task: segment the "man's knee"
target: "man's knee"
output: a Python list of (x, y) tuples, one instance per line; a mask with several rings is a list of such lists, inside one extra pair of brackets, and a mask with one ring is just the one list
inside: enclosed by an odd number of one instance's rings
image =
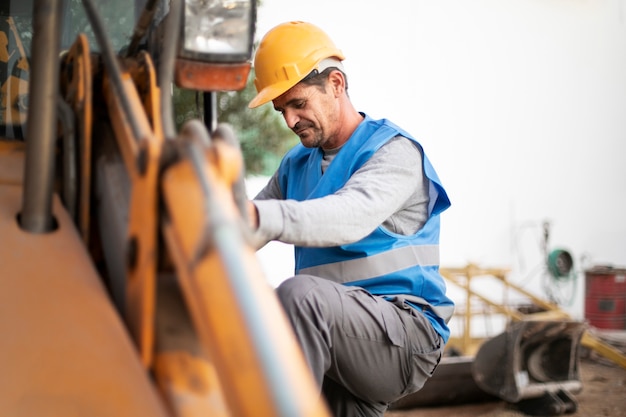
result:
[(297, 275), (284, 281), (277, 287), (276, 292), (281, 303), (286, 310), (290, 310), (291, 307), (302, 305), (302, 302), (305, 298), (313, 296), (317, 293), (316, 288), (318, 287), (320, 278), (308, 275)]

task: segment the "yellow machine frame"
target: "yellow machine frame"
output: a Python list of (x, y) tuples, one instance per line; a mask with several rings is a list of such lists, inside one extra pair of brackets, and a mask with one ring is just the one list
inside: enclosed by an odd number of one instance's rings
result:
[[(555, 304), (542, 299), (521, 287), (509, 281), (506, 276), (511, 272), (507, 269), (495, 268), (482, 268), (472, 263), (462, 268), (441, 268), (440, 271), (447, 281), (464, 290), (465, 294), (465, 302), (461, 316), (463, 323), (461, 337), (452, 337), (449, 342), (448, 347), (456, 349), (465, 355), (474, 355), (485, 339), (472, 337), (472, 318), (478, 314), (473, 309), (476, 300), (512, 321), (535, 320), (572, 320), (571, 316)], [(494, 301), (486, 296), (478, 293), (472, 289), (472, 281), (489, 279), (503, 285), (505, 291), (513, 291), (526, 297), (536, 308), (538, 312), (525, 313)], [(619, 350), (589, 332), (585, 331), (582, 337), (581, 344), (586, 347), (592, 349), (620, 366), (626, 368), (626, 355)]]

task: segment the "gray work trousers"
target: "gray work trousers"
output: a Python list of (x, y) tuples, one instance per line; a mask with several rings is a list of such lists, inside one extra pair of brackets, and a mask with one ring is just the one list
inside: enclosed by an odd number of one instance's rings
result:
[(445, 345), (424, 314), (406, 305), (397, 305), (358, 287), (345, 286), (322, 278), (306, 275), (298, 275), (283, 282), (277, 289), (278, 296), (292, 325), (305, 357), (333, 415), (337, 417), (357, 417), (382, 416), (391, 402), (420, 389), (437, 367)]

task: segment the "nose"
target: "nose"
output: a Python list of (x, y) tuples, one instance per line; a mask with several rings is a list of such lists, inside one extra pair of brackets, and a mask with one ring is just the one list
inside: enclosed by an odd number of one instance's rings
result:
[(290, 110), (285, 110), (283, 114), (283, 116), (285, 120), (288, 127), (293, 130), (296, 125), (300, 120), (296, 113)]

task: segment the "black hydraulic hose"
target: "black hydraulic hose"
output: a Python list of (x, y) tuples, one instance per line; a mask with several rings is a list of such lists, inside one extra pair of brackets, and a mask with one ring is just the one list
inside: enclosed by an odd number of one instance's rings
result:
[(72, 219), (76, 220), (78, 187), (77, 160), (77, 148), (75, 130), (75, 119), (73, 111), (70, 105), (59, 96), (57, 100), (59, 119), (62, 125), (63, 147), (63, 195), (65, 205)]
[(99, 46), (100, 46), (105, 67), (109, 75), (113, 87), (122, 107), (123, 112), (127, 117), (133, 136), (136, 141), (140, 141), (140, 130), (133, 115), (129, 101), (124, 91), (122, 81), (121, 72), (117, 58), (110, 41), (105, 32), (104, 25), (101, 18), (94, 5), (92, 0), (82, 0), (82, 2)]
[(20, 226), (25, 230), (35, 233), (44, 233), (55, 229), (52, 214), (52, 202), (55, 152), (57, 96), (59, 89), (59, 66), (58, 53), (60, 46), (60, 32), (61, 0), (42, 0), (34, 3), (31, 79), (29, 86), (29, 105), (28, 112), (23, 202), (20, 217)]
[(126, 52), (126, 57), (131, 57), (137, 53), (140, 42), (144, 37), (152, 22), (157, 8), (158, 0), (148, 0), (143, 9), (142, 13), (135, 26), (131, 40)]

